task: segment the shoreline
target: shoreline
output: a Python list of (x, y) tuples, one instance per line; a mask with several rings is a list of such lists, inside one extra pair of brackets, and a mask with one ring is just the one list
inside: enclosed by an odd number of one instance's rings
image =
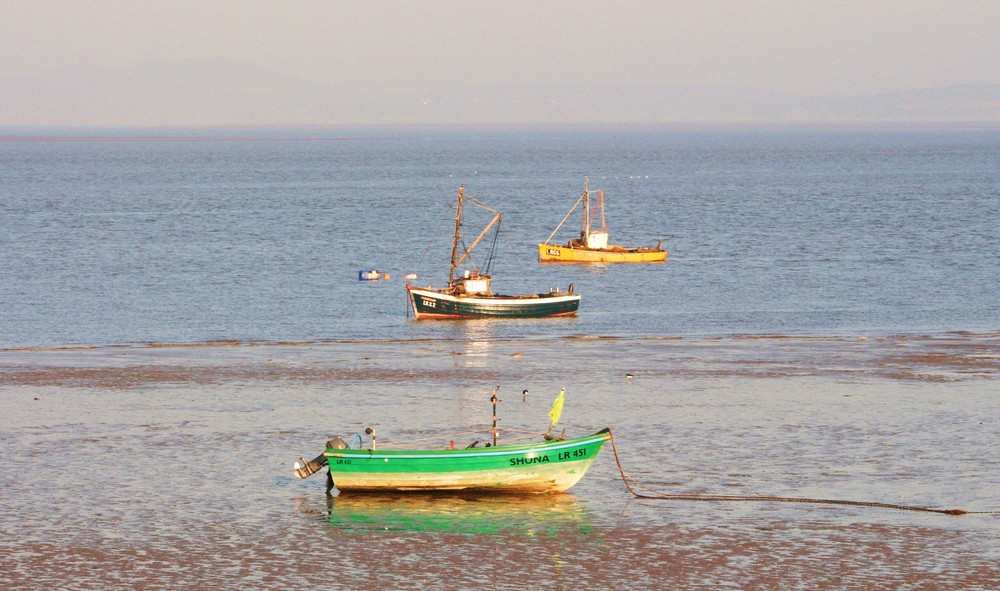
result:
[(1000, 378), (1000, 333), (955, 332), (937, 336), (913, 335), (856, 338), (776, 335), (751, 335), (701, 339), (670, 337), (598, 337), (576, 336), (545, 339), (446, 339), (244, 342), (227, 340), (194, 343), (0, 349), (0, 387), (34, 386), (134, 388), (149, 384), (215, 383), (228, 381), (322, 383), (377, 381), (383, 383), (414, 381), (440, 383), (450, 381), (456, 368), (463, 377), (486, 380), (546, 374), (563, 379), (572, 379), (572, 365), (585, 364), (601, 373), (632, 374), (641, 380), (710, 377), (755, 378), (815, 377), (839, 380), (885, 380), (905, 382), (964, 382)]
[[(681, 341), (799, 340), (810, 341), (854, 341), (905, 339), (932, 339), (961, 338), (991, 340), (1000, 338), (1000, 331), (973, 331), (962, 329), (936, 331), (898, 332), (881, 334), (831, 335), (822, 334), (738, 333), (719, 335), (667, 335), (659, 336), (641, 335), (635, 336), (599, 334), (576, 334), (555, 336), (501, 337), (491, 337), (487, 339), (496, 342), (523, 342), (557, 340), (592, 340)], [(7, 352), (44, 351), (62, 351), (108, 349), (172, 348), (215, 347), (296, 346), (335, 344), (361, 344), (443, 342), (458, 342), (484, 339), (472, 337), (465, 339), (450, 337), (416, 337), (392, 339), (360, 339), (356, 338), (292, 339), (273, 340), (259, 339), (214, 339), (187, 342), (147, 341), (133, 342), (8, 346), (0, 347), (0, 354)], [(477, 321), (460, 321), (474, 323)]]

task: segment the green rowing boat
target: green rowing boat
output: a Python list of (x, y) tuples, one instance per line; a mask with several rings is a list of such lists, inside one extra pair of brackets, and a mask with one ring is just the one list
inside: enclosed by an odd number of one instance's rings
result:
[(323, 454), (312, 461), (296, 463), (295, 474), (303, 479), (321, 469), (324, 465), (328, 466), (328, 490), (335, 487), (342, 492), (433, 491), (456, 491), (527, 494), (564, 492), (577, 483), (587, 471), (605, 442), (612, 437), (608, 428), (589, 436), (567, 439), (557, 438), (535, 443), (452, 449), (351, 449), (338, 438), (329, 441)]

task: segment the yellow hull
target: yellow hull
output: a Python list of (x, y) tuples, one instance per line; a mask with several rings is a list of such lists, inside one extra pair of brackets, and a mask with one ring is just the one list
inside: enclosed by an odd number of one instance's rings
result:
[(662, 262), (666, 260), (668, 254), (665, 250), (647, 247), (631, 248), (616, 246), (610, 246), (605, 249), (598, 249), (576, 248), (542, 243), (538, 245), (539, 262), (591, 263), (641, 263)]

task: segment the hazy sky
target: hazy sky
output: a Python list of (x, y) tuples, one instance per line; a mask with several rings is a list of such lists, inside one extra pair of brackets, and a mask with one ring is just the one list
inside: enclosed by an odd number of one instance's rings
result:
[(145, 63), (212, 58), (240, 59), (293, 78), (373, 93), (426, 88), (444, 92), (460, 86), (488, 84), (564, 84), (568, 83), (649, 84), (678, 87), (716, 85), (811, 95), (857, 94), (965, 84), (1000, 84), (1000, 0), (731, 0), (588, 1), (502, 0), (431, 0), (406, 2), (322, 0), (257, 1), (253, 0), (0, 0), (0, 76), (9, 80), (64, 66), (127, 67)]

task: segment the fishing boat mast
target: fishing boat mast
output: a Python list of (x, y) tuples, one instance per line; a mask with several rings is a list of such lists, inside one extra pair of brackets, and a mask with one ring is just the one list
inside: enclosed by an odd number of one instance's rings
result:
[[(502, 221), (502, 213), (495, 209), (486, 205), (471, 197), (466, 197), (463, 186), (460, 186), (458, 191), (453, 246), (449, 275), (449, 287), (454, 287), (456, 279), (455, 270), (468, 258), (475, 274), (475, 278), (489, 280), (489, 267), (492, 261), (494, 251), (496, 247), (496, 240), (499, 230), (499, 225)], [(494, 215), (487, 225), (469, 246), (459, 255), (459, 244), (462, 240), (461, 235), (463, 205), (466, 198), (472, 204), (494, 213)], [(480, 274), (480, 270), (471, 259), (471, 253), (491, 230), (494, 229), (494, 241), (491, 247), (485, 274)], [(467, 281), (469, 277), (458, 278), (458, 281)]]
[[(591, 234), (607, 234), (607, 229), (604, 208), (603, 190), (597, 190), (597, 196), (596, 203), (591, 204), (591, 192), (589, 188), (589, 177), (585, 177), (585, 189), (581, 199), (583, 201), (580, 240), (583, 245), (588, 248), (595, 247), (591, 239)], [(594, 231), (594, 223), (596, 215), (600, 215), (601, 223), (599, 230)], [(598, 241), (597, 249), (606, 247), (606, 237), (604, 241)]]
[(458, 246), (460, 239), (460, 233), (462, 212), (462, 208), (464, 199), (464, 186), (460, 185), (458, 189), (454, 236), (449, 273), (448, 285), (451, 286), (454, 279), (455, 270), (457, 266), (456, 259), (458, 251)]

